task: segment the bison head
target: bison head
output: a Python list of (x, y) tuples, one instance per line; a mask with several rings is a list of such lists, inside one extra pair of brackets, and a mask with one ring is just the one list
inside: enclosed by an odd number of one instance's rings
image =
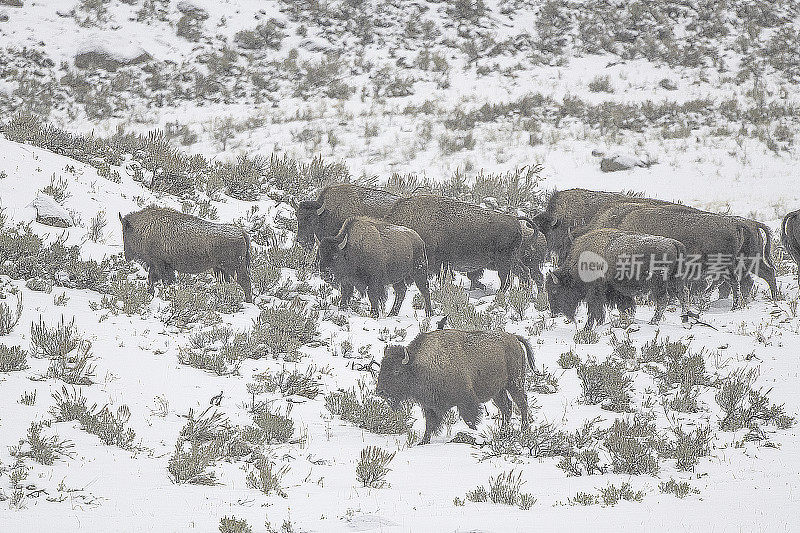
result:
[(547, 245), (547, 249), (562, 258), (570, 248), (572, 240), (572, 234), (570, 226), (560, 219), (553, 217), (546, 212), (542, 212), (532, 217), (532, 220), (539, 231), (544, 235)]
[(320, 218), (325, 210), (324, 202), (314, 201), (304, 201), (299, 203), (296, 212), (298, 225), (297, 240), (299, 245), (308, 250), (312, 249), (315, 245), (316, 239), (322, 232), (322, 226)]
[(122, 233), (124, 253), (124, 257), (126, 261), (132, 261), (135, 257), (134, 249), (136, 238), (135, 233), (133, 230), (132, 225), (128, 217), (123, 217), (119, 212), (119, 217), (122, 227)]
[(545, 281), (545, 286), (552, 317), (563, 314), (570, 320), (574, 322), (577, 309), (584, 295), (579, 284), (574, 281), (568, 271), (564, 269), (558, 269), (549, 273)]
[(410, 355), (405, 346), (395, 345), (390, 345), (385, 348), (377, 381), (376, 393), (387, 401), (396, 410), (400, 402), (411, 397), (412, 377), (412, 367)]
[(331, 282), (337, 269), (339, 263), (342, 259), (343, 251), (347, 244), (347, 233), (342, 233), (336, 236), (323, 238), (320, 242), (318, 253), (319, 267), (321, 275), (326, 281)]

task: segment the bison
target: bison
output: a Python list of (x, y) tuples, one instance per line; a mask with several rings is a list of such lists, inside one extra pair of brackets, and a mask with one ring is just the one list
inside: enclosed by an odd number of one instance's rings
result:
[[(690, 236), (685, 232), (681, 232), (695, 242), (705, 240), (705, 250), (693, 251), (690, 244), (674, 234), (674, 226), (682, 224), (687, 218), (674, 214), (685, 210), (694, 215), (709, 215), (715, 219), (709, 226), (716, 226), (720, 219), (715, 217), (723, 217), (729, 227), (736, 225), (742, 232), (740, 249), (730, 252), (734, 256), (759, 257), (757, 275), (765, 280), (769, 286), (773, 298), (777, 298), (777, 287), (775, 279), (775, 267), (771, 257), (771, 232), (767, 226), (759, 222), (741, 217), (721, 215), (662, 200), (642, 197), (627, 193), (618, 193), (580, 189), (556, 191), (551, 197), (545, 210), (533, 217), (537, 226), (545, 235), (549, 249), (561, 262), (565, 259), (572, 239), (588, 231), (605, 227), (623, 229), (676, 238), (688, 246), (690, 253), (715, 253), (714, 249), (718, 247), (714, 242), (714, 232)], [(661, 216), (658, 225), (663, 231), (652, 226), (648, 228), (622, 228), (619, 222), (632, 213), (645, 208), (662, 208), (666, 210)], [(752, 276), (745, 274), (734, 291), (734, 300), (741, 291), (748, 295), (752, 288)], [(724, 282), (720, 288), (721, 296), (726, 298), (728, 286)]]
[(216, 224), (172, 209), (151, 206), (124, 216), (120, 215), (125, 259), (140, 261), (148, 271), (149, 291), (154, 294), (154, 283), (160, 279), (167, 284), (175, 282), (175, 271), (187, 273), (199, 273), (211, 270), (225, 279), (234, 279), (242, 288), (247, 302), (251, 304), (253, 300), (249, 269), (251, 261), (250, 240), (243, 228), (232, 224)]
[(470, 428), (475, 429), (481, 418), (481, 404), (492, 399), (501, 412), (503, 425), (507, 424), (512, 414), (512, 407), (509, 395), (521, 412), (523, 429), (528, 426), (528, 404), (524, 386), (526, 355), (530, 368), (534, 368), (533, 350), (525, 337), (498, 331), (470, 331), (438, 329), (418, 336), (406, 346), (390, 345), (385, 348), (377, 381), (377, 394), (388, 401), (395, 409), (402, 400), (412, 400), (420, 405), (424, 413), (426, 428), (421, 444), (429, 444), (431, 435), (440, 431), (445, 414), (454, 406)]
[[(679, 270), (680, 263), (686, 255), (686, 247), (677, 240), (658, 236), (637, 234), (607, 228), (591, 231), (576, 238), (564, 264), (548, 274), (545, 284), (552, 315), (563, 314), (574, 321), (578, 305), (583, 301), (587, 302), (589, 312), (586, 324), (587, 329), (604, 322), (606, 306), (616, 306), (622, 312), (633, 312), (635, 305), (634, 296), (649, 292), (657, 305), (651, 323), (656, 325), (663, 317), (663, 313), (670, 296), (677, 297), (681, 303), (683, 320), (688, 317), (688, 297), (683, 279)], [(635, 262), (641, 266), (636, 271)]]
[(467, 272), (486, 268), (498, 271), (501, 282), (500, 290), (505, 291), (509, 285), (512, 267), (518, 268), (525, 282), (531, 282), (529, 268), (515, 260), (522, 242), (522, 231), (517, 217), (486, 209), (476, 205), (434, 195), (421, 195), (398, 199), (384, 219), (392, 223), (408, 227), (416, 231), (425, 243), (431, 271), (438, 272), (443, 268)]
[(321, 240), (325, 237), (337, 235), (344, 222), (349, 218), (359, 216), (366, 216), (374, 218), (383, 218), (400, 197), (389, 192), (347, 183), (327, 185), (320, 193), (316, 200), (300, 202), (297, 208), (297, 220), (298, 224), (297, 243), (307, 249), (312, 249), (317, 240)]
[[(529, 226), (525, 220), (520, 220), (522, 235), (522, 244), (518, 249), (515, 264), (512, 268), (512, 273), (517, 275), (520, 279), (524, 279), (525, 273), (520, 269), (518, 265), (523, 265), (528, 268), (530, 275), (538, 290), (542, 290), (544, 285), (544, 277), (542, 273), (542, 269), (547, 255), (547, 245), (543, 234), (534, 226)], [(471, 288), (477, 288), (482, 289), (486, 287), (480, 282), (484, 270), (482, 269), (471, 272), (467, 272), (467, 276), (471, 283)]]
[(748, 229), (744, 223), (732, 217), (688, 210), (681, 207), (645, 206), (633, 210), (620, 219), (616, 229), (636, 233), (656, 235), (674, 239), (685, 245), (687, 254), (697, 257), (702, 261), (704, 274), (711, 274), (709, 265), (719, 259), (718, 279), (727, 279), (730, 283), (733, 293), (733, 309), (738, 309), (742, 304), (741, 293), (740, 271), (737, 267), (736, 258), (740, 255), (744, 245)]
[[(783, 218), (781, 228), (781, 241), (784, 249), (799, 266), (800, 264), (800, 227), (797, 218), (800, 214), (800, 210), (796, 210), (789, 213)], [(798, 270), (798, 283), (800, 283), (800, 267)]]
[(428, 264), (425, 245), (417, 233), (410, 229), (367, 217), (354, 217), (345, 221), (337, 235), (323, 238), (319, 247), (320, 272), (328, 282), (338, 282), (341, 286), (341, 308), (346, 308), (355, 288), (362, 293), (366, 292), (370, 302), (372, 317), (378, 317), (387, 297), (386, 285), (392, 284), (395, 294), (395, 300), (389, 315), (397, 315), (405, 297), (407, 286), (413, 280), (422, 295), (427, 316), (431, 316), (432, 309), (428, 284)]

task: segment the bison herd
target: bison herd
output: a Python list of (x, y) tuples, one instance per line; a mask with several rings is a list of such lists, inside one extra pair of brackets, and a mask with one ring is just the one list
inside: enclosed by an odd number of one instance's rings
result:
[[(649, 295), (656, 308), (651, 323), (659, 323), (671, 298), (680, 302), (682, 320), (690, 318), (689, 295), (719, 289), (720, 298), (733, 297), (732, 309), (737, 309), (752, 295), (755, 275), (766, 281), (773, 299), (778, 297), (772, 253), (772, 233), (765, 224), (742, 217), (719, 214), (634, 194), (574, 189), (552, 192), (543, 210), (530, 217), (505, 213), (438, 195), (400, 196), (374, 188), (345, 183), (326, 186), (316, 198), (297, 204), (297, 244), (309, 250), (314, 250), (322, 279), (341, 288), (341, 307), (346, 309), (355, 289), (369, 298), (372, 317), (380, 316), (387, 299), (387, 286), (392, 285), (395, 297), (389, 316), (399, 314), (408, 286), (413, 282), (420, 292), (427, 317), (433, 314), (428, 279), (452, 271), (465, 272), (473, 288), (483, 288), (480, 280), (485, 269), (498, 272), (501, 292), (509, 289), (516, 275), (522, 287), (533, 285), (546, 292), (552, 315), (563, 314), (573, 321), (580, 303), (588, 304), (587, 329), (603, 322), (608, 308), (630, 315), (635, 310), (637, 297)], [(387, 346), (378, 377), (377, 392), (392, 404), (409, 399), (421, 405), (427, 423), (423, 443), (441, 428), (446, 412), (454, 406), (470, 428), (477, 424), (482, 403), (493, 399), (507, 424), (514, 400), (527, 424), (527, 403), (524, 387), (526, 361), (533, 369), (533, 353), (526, 338), (501, 332), (476, 332), (440, 329), (418, 335), (408, 346)], [(211, 223), (170, 209), (149, 207), (121, 218), (125, 259), (139, 261), (147, 268), (151, 293), (155, 281), (175, 282), (175, 271), (193, 273), (213, 270), (220, 278), (234, 280), (244, 289), (246, 302), (253, 302), (250, 280), (250, 243), (247, 233), (236, 225)], [(800, 209), (786, 215), (781, 228), (781, 243), (795, 261), (800, 263)], [(544, 277), (541, 270), (547, 258), (552, 258), (553, 269)]]

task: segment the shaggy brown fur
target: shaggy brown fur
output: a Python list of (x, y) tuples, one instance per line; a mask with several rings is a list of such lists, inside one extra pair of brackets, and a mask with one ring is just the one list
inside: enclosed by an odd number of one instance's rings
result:
[(502, 414), (503, 424), (507, 424), (512, 414), (512, 406), (509, 395), (521, 412), (523, 429), (528, 426), (528, 404), (524, 386), (526, 355), (530, 368), (534, 367), (533, 350), (524, 337), (496, 331), (439, 330), (419, 334), (407, 347), (392, 345), (385, 348), (377, 383), (377, 394), (396, 406), (401, 400), (413, 400), (422, 407), (426, 423), (425, 434), (420, 444), (429, 444), (431, 435), (440, 431), (445, 414), (454, 406), (470, 428), (475, 429), (481, 417), (481, 404), (492, 399)]
[(169, 284), (175, 281), (174, 272), (199, 273), (211, 270), (227, 279), (235, 279), (244, 291), (246, 301), (252, 304), (252, 292), (249, 269), (251, 258), (249, 237), (241, 227), (230, 224), (217, 224), (167, 208), (148, 207), (121, 218), (125, 260), (137, 260), (147, 268), (150, 293), (154, 291), (154, 283), (160, 279)]
[(345, 221), (349, 218), (357, 216), (366, 216), (374, 218), (383, 218), (389, 211), (394, 203), (400, 197), (386, 191), (356, 185), (348, 183), (343, 183), (326, 186), (319, 194), (317, 200), (300, 202), (297, 209), (298, 231), (297, 238), (298, 244), (308, 249), (313, 248), (316, 239), (321, 240), (325, 237), (336, 235)]
[(366, 292), (371, 304), (371, 314), (377, 318), (387, 298), (386, 286), (392, 284), (395, 294), (395, 300), (389, 315), (397, 315), (405, 297), (407, 285), (414, 281), (423, 297), (427, 316), (431, 316), (432, 312), (428, 282), (428, 265), (424, 241), (412, 229), (365, 217), (353, 217), (345, 222), (336, 236), (323, 238), (319, 248), (320, 270), (324, 278), (341, 284), (341, 308), (346, 309), (355, 287), (362, 293)]
[[(545, 284), (552, 315), (563, 313), (573, 321), (580, 301), (587, 301), (589, 312), (586, 327), (591, 328), (595, 323), (602, 324), (605, 318), (605, 308), (612, 302), (624, 312), (632, 312), (635, 307), (633, 296), (650, 292), (657, 305), (651, 323), (656, 324), (663, 318), (663, 313), (670, 296), (677, 297), (681, 303), (683, 318), (688, 314), (688, 299), (683, 278), (678, 276), (678, 259), (686, 255), (686, 247), (677, 240), (658, 236), (637, 234), (606, 228), (588, 232), (576, 238), (564, 264), (549, 274)], [(587, 250), (604, 258), (609, 268), (602, 278), (589, 282), (584, 281), (579, 274), (580, 255)], [(629, 258), (640, 253), (642, 264), (639, 276), (632, 279), (617, 279), (618, 268), (618, 258)], [(666, 280), (660, 271), (649, 271), (651, 256), (660, 262), (665, 258)]]
[[(422, 195), (398, 200), (385, 218), (389, 222), (414, 229), (425, 243), (431, 271), (438, 272), (444, 267), (458, 271), (469, 272), (484, 268), (497, 270), (501, 280), (501, 291), (506, 290), (510, 282), (510, 272), (522, 240), (522, 232), (518, 221), (515, 217), (456, 200), (432, 195)], [(519, 266), (524, 271), (529, 270), (523, 265)]]

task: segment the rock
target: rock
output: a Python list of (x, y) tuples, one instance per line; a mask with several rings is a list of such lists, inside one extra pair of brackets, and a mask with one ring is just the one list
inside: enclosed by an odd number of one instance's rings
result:
[(150, 59), (151, 55), (139, 46), (132, 43), (126, 43), (106, 40), (101, 38), (93, 38), (86, 41), (80, 48), (74, 59), (75, 66), (79, 68), (97, 68), (110, 71), (114, 71), (124, 66), (139, 64)]
[(659, 82), (659, 86), (664, 89), (672, 91), (677, 89), (678, 87), (676, 82), (668, 78), (664, 78)]
[(453, 443), (460, 443), (474, 445), (477, 443), (475, 437), (468, 433), (464, 432), (459, 432), (448, 442)]
[(601, 171), (606, 172), (612, 172), (631, 169), (635, 167), (649, 167), (657, 162), (649, 157), (645, 159), (631, 155), (617, 154), (602, 158), (600, 164)]
[(40, 192), (33, 201), (32, 204), (37, 213), (36, 217), (36, 221), (45, 225), (64, 228), (73, 227), (73, 222), (70, 213), (64, 207), (57, 203), (53, 197)]
[(185, 0), (181, 0), (183, 1), (178, 2), (177, 7), (178, 11), (185, 15), (193, 17), (199, 20), (205, 20), (209, 18), (207, 10), (197, 5), (192, 2)]
[(641, 166), (641, 160), (635, 157), (627, 155), (614, 155), (610, 157), (605, 157), (601, 159), (600, 165), (602, 172), (613, 172), (617, 171), (628, 170), (637, 166)]
[(594, 149), (591, 151), (591, 155), (595, 157), (601, 157), (605, 155), (605, 152), (599, 149)]
[(47, 280), (42, 278), (31, 278), (26, 282), (26, 286), (29, 290), (48, 293), (48, 294), (52, 292), (54, 284), (51, 280)]
[(493, 197), (486, 197), (481, 204), (482, 207), (490, 209), (498, 209), (499, 207), (499, 203), (497, 199)]

